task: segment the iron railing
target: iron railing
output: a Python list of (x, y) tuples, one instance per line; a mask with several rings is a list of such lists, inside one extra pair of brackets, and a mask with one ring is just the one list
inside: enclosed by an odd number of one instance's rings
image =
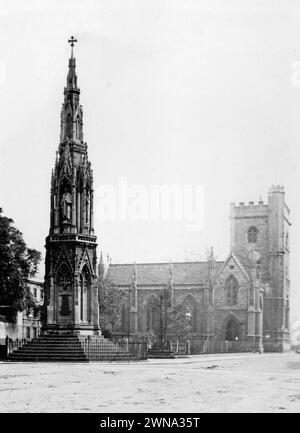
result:
[(122, 339), (112, 341), (105, 338), (96, 338), (92, 336), (85, 337), (80, 337), (80, 341), (83, 348), (84, 353), (88, 360), (103, 361), (119, 361), (142, 360), (147, 359), (147, 339), (138, 339), (134, 340)]
[(5, 344), (0, 346), (1, 350), (0, 351), (0, 359), (7, 359), (10, 354), (14, 351), (20, 349), (22, 346), (30, 341), (30, 339), (24, 338), (17, 338), (14, 340), (10, 338), (7, 336), (5, 339)]

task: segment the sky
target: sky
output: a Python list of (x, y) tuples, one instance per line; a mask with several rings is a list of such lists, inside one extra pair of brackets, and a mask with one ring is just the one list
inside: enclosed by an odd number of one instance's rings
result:
[[(272, 184), (285, 185), (287, 203), (291, 210), (291, 318), (300, 317), (300, 270), (298, 264), (300, 253), (300, 208), (298, 188), (300, 179), (300, 5), (297, 1), (256, 0), (220, 1), (163, 0), (113, 1), (6, 1), (0, 0), (0, 202), (5, 214), (13, 218), (29, 246), (44, 252), (44, 244), (49, 228), (50, 177), (59, 143), (60, 113), (70, 51), (67, 41), (72, 34), (78, 39), (75, 52), (84, 118), (84, 134), (93, 168), (95, 189), (105, 185), (117, 186), (121, 177), (131, 186), (141, 185), (149, 189), (153, 185), (200, 185), (203, 189), (204, 224), (200, 231), (188, 231), (185, 221), (142, 221), (122, 220), (102, 221), (96, 213), (95, 226), (99, 244), (98, 253), (110, 254), (113, 263), (204, 259), (209, 247), (213, 245), (217, 260), (222, 260), (228, 255), (230, 234), (229, 208), (231, 202), (267, 200), (267, 191)], [(96, 195), (96, 208), (100, 198)]]

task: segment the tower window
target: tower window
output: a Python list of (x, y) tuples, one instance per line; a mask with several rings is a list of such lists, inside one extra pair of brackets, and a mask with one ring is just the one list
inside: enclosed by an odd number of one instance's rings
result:
[(251, 243), (256, 243), (257, 241), (257, 236), (258, 232), (257, 228), (252, 226), (248, 230), (248, 242)]

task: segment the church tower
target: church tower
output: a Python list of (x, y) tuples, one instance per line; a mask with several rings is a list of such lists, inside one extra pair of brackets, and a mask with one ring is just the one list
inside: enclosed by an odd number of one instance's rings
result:
[(290, 349), (289, 334), (290, 330), (289, 315), (289, 302), (290, 290), (289, 267), (290, 247), (289, 243), (290, 219), (290, 211), (285, 201), (285, 191), (283, 185), (273, 185), (268, 192), (268, 202), (259, 201), (257, 205), (250, 201), (247, 206), (243, 201), (237, 206), (231, 205), (231, 248), (249, 274), (254, 282), (261, 287), (262, 294), (255, 307), (256, 313), (263, 313), (263, 342), (265, 351), (284, 351)]
[(87, 146), (83, 138), (83, 111), (80, 102), (80, 90), (77, 84), (76, 65), (73, 49), (76, 39), (72, 38), (68, 41), (71, 45), (71, 56), (69, 60), (67, 79), (61, 113), (60, 141), (51, 180), (50, 219), (50, 228), (49, 235), (46, 239), (45, 305), (43, 325), (43, 332), (47, 334), (52, 333), (99, 334), (99, 316), (97, 287), (95, 283), (97, 278), (96, 237), (94, 232), (93, 207), (93, 173), (88, 157)]

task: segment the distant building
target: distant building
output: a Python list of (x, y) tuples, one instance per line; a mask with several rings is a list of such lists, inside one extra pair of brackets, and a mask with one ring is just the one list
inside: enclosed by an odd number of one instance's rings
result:
[(188, 318), (191, 322), (191, 338), (190, 345), (192, 353), (200, 353), (207, 350), (214, 351), (238, 351), (261, 350), (263, 345), (265, 351), (283, 351), (289, 349), (289, 242), (290, 212), (284, 200), (284, 186), (272, 186), (268, 195), (268, 203), (231, 204), (231, 251), (224, 262), (215, 261), (212, 250), (208, 260), (204, 262), (117, 264), (109, 264), (106, 276), (115, 286), (128, 292), (131, 305), (124, 305), (121, 329), (117, 331), (122, 334), (142, 334), (151, 331), (155, 334), (158, 330), (159, 312), (153, 309), (153, 300), (165, 286), (171, 287), (174, 299), (186, 309)]
[[(0, 344), (4, 344), (7, 336), (13, 340), (19, 339), (29, 339), (36, 338), (40, 333), (41, 325), (40, 312), (31, 308), (17, 313), (15, 324), (7, 319), (8, 311), (12, 307), (4, 306), (0, 306)], [(33, 279), (28, 279), (27, 284), (35, 300), (37, 305), (42, 305), (44, 301), (44, 283)]]
[[(22, 314), (22, 323), (23, 331), (22, 338), (33, 339), (31, 338), (36, 338), (40, 335), (41, 324), (40, 311), (32, 309), (25, 310)], [(27, 280), (27, 284), (34, 298), (38, 305), (42, 306), (44, 302), (44, 283), (31, 279)]]

